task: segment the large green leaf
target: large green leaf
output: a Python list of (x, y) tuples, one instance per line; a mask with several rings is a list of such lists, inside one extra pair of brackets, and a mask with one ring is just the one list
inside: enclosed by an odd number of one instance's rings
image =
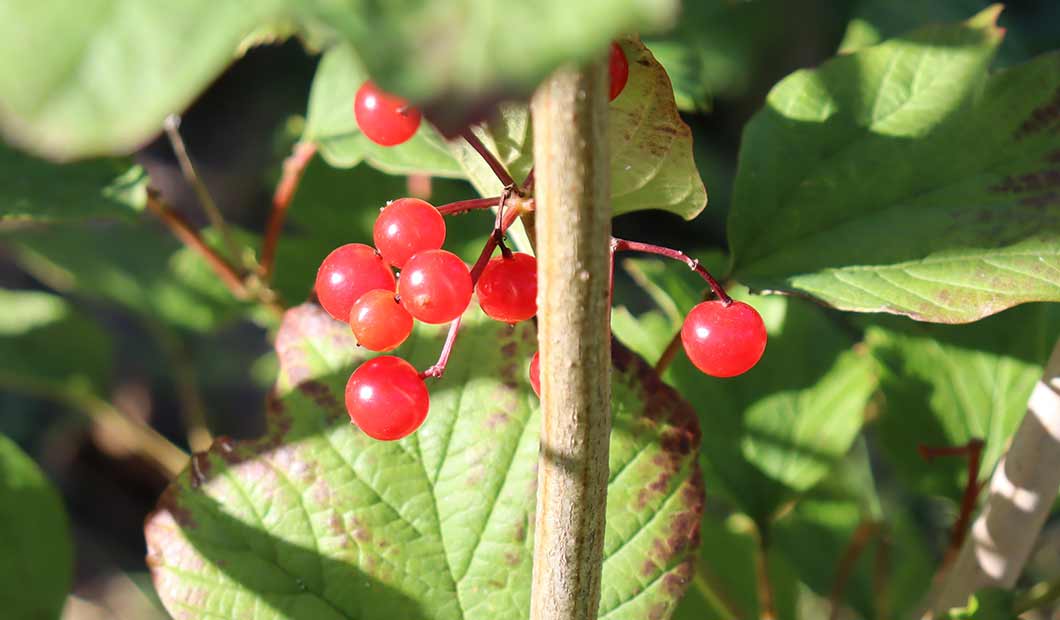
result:
[(63, 165), (56, 165), (24, 154), (0, 142), (0, 221), (51, 221), (96, 218), (127, 218), (144, 205), (146, 176), (140, 167), (130, 168), (126, 161), (102, 159)]
[(97, 323), (79, 313), (62, 297), (39, 291), (21, 291), (0, 289), (0, 306), (4, 309), (0, 316), (0, 384), (7, 389), (20, 389), (46, 395), (77, 393), (104, 394), (109, 384), (112, 361), (111, 341)]
[(490, 0), (418, 0), (398, 3), (322, 0), (244, 0), (216, 3), (205, 0), (159, 3), (130, 0), (92, 0), (71, 5), (58, 0), (14, 0), (0, 5), (0, 56), (19, 59), (0, 68), (0, 126), (8, 136), (27, 149), (58, 159), (130, 151), (158, 132), (166, 115), (184, 109), (231, 61), (246, 43), (303, 30), (316, 42), (342, 40), (352, 43), (382, 86), (418, 100), (432, 100), (440, 118), (461, 117), (469, 106), (503, 93), (526, 94), (559, 63), (590, 57), (621, 32), (658, 29), (671, 21), (676, 10), (676, 0), (589, 0), (573, 4), (551, 0), (498, 4)]
[[(344, 384), (353, 365), (362, 358), (347, 327), (328, 318), (318, 307), (305, 305), (289, 311), (276, 341), (281, 370), (269, 408), (269, 429), (263, 440), (240, 442), (220, 440), (169, 487), (146, 527), (150, 563), (162, 599), (173, 615), (262, 618), (375, 618), (383, 611), (397, 618), (516, 618), (528, 615), (539, 424), (537, 400), (528, 387), (527, 362), (535, 346), (534, 326), (524, 323), (512, 329), (470, 310), (445, 377), (431, 384), (431, 411), (424, 426), (411, 437), (392, 443), (372, 441), (349, 424), (342, 404)], [(667, 618), (688, 581), (703, 497), (695, 458), (698, 430), (691, 409), (636, 356), (616, 348), (611, 458), (601, 618)], [(398, 353), (420, 367), (433, 362), (445, 334), (444, 328), (421, 328)]]
[(0, 564), (0, 601), (5, 617), (29, 620), (50, 620), (60, 616), (72, 578), (73, 552), (67, 520), (60, 496), (35, 463), (8, 438), (0, 434), (0, 552), (7, 560)]
[(1026, 411), (1027, 401), (1054, 342), (1060, 337), (1060, 306), (1052, 304), (1029, 304), (967, 326), (922, 325), (902, 318), (876, 322), (867, 329), (867, 340), (872, 354), (879, 362), (882, 370), (881, 389), (885, 401), (876, 425), (884, 454), (906, 481), (921, 491), (960, 499), (966, 479), (966, 461), (956, 458), (940, 458), (926, 464), (918, 455), (916, 446), (957, 446), (977, 437), (986, 441), (978, 478), (986, 480)]
[(131, 151), (159, 131), (165, 115), (182, 110), (232, 60), (243, 37), (278, 13), (285, 0), (241, 0), (219, 3), (208, 0), (184, 0), (180, 2), (145, 3), (137, 0), (92, 0), (70, 4), (59, 0), (14, 0), (0, 4), (0, 24), (5, 24), (0, 39), (0, 56), (19, 62), (5, 62), (0, 70), (0, 124), (9, 137), (28, 149), (57, 159)]
[(986, 70), (1003, 33), (994, 24), (999, 8), (994, 6), (961, 26), (931, 27), (828, 62), (818, 69), (799, 71), (779, 83), (745, 132), (729, 228), (736, 277), (755, 289), (810, 295), (845, 310), (891, 312), (937, 322), (967, 322), (1028, 300), (1060, 300), (1060, 218), (1058, 213), (1057, 89), (1060, 84), (1060, 53), (1043, 56), (1028, 64), (988, 76)]

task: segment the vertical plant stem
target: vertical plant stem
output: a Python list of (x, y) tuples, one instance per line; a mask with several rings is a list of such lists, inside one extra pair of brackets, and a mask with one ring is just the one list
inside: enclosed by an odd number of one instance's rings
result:
[(767, 525), (756, 524), (755, 534), (756, 542), (754, 561), (755, 566), (757, 595), (759, 602), (760, 620), (777, 620), (772, 583), (769, 575), (768, 556), (768, 546), (769, 542)]
[(296, 145), (291, 154), (284, 162), (281, 176), (274, 193), (271, 212), (267, 225), (261, 253), (260, 271), (265, 282), (270, 279), (273, 271), (276, 250), (288, 209), (304, 173), (316, 152), (316, 144), (303, 142)]
[(533, 620), (595, 620), (599, 605), (611, 417), (610, 409), (609, 242), (611, 213), (606, 123), (608, 97), (606, 63), (598, 62), (585, 69), (562, 68), (544, 82), (532, 101), (536, 190), (539, 309), (538, 313), (542, 420), (538, 474), (534, 560), (530, 615)]
[(1012, 588), (1023, 569), (1060, 489), (1060, 342), (1056, 343), (1041, 378), (1032, 392), (1025, 415), (1012, 440), (1008, 451), (998, 464), (991, 479), (984, 509), (974, 523), (949, 571), (929, 597), (930, 606), (937, 613), (965, 603), (971, 594), (985, 587)]

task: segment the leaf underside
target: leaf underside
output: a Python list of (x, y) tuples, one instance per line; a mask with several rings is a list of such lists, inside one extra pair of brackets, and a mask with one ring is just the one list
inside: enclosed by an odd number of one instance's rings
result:
[[(342, 402), (344, 385), (353, 364), (362, 359), (347, 328), (327, 317), (317, 306), (305, 305), (289, 311), (276, 340), (281, 372), (268, 406), (268, 433), (258, 441), (219, 440), (168, 488), (146, 526), (149, 562), (161, 600), (176, 618), (377, 618), (382, 611), (399, 618), (508, 618), (528, 615), (539, 424), (536, 397), (530, 392), (526, 369), (536, 341), (532, 325), (524, 323), (512, 328), (483, 319), (477, 310), (470, 311), (445, 377), (431, 385), (432, 407), (425, 425), (408, 439), (389, 443), (370, 440), (348, 422)], [(601, 618), (667, 618), (689, 581), (704, 497), (695, 457), (700, 435), (691, 409), (638, 358), (616, 346), (612, 438)], [(437, 328), (421, 328), (398, 353), (419, 367), (432, 363), (445, 332)]]

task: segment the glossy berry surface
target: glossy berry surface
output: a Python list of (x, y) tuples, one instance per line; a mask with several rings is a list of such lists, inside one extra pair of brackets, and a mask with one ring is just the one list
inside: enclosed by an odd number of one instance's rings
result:
[(350, 322), (351, 328), (359, 344), (369, 350), (383, 352), (395, 349), (407, 339), (413, 328), (413, 318), (395, 298), (394, 290), (376, 289), (363, 294), (354, 305), (350, 313)]
[(528, 319), (536, 314), (537, 278), (537, 265), (534, 257), (524, 253), (514, 253), (509, 257), (497, 257), (489, 261), (477, 282), (476, 291), (480, 305), (485, 314), (493, 319), (509, 323), (514, 323)]
[(473, 288), (468, 267), (459, 257), (445, 250), (429, 250), (417, 254), (406, 262), (398, 284), (398, 292), (403, 306), (415, 318), (426, 323), (437, 324), (449, 322), (461, 315), (469, 304)]
[(345, 393), (346, 408), (352, 421), (366, 434), (376, 439), (389, 441), (400, 439), (414, 432), (423, 423), (429, 409), (429, 395), (426, 385), (413, 366), (403, 359), (392, 356), (380, 356), (364, 363), (355, 370), (348, 380)]
[(446, 230), (444, 219), (437, 209), (427, 202), (414, 198), (401, 198), (390, 203), (382, 211), (374, 224), (372, 240), (385, 261), (400, 269), (413, 255), (423, 251), (441, 248), (445, 240)]
[(355, 94), (354, 113), (361, 132), (372, 141), (383, 146), (394, 146), (405, 142), (415, 134), (421, 122), (421, 114), (419, 110), (409, 105), (408, 101), (379, 89), (372, 81), (366, 81)]
[(691, 310), (685, 319), (681, 332), (682, 343), (689, 358), (698, 369), (709, 375), (717, 377), (730, 377), (742, 374), (754, 366), (759, 361), (766, 347), (767, 335), (761, 316), (754, 308), (744, 302), (734, 302), (727, 307), (719, 300), (700, 303)]
[(316, 276), (315, 289), (320, 304), (334, 319), (348, 323), (353, 305), (364, 293), (374, 289), (395, 290), (396, 283), (393, 273), (372, 247), (362, 244), (346, 244), (332, 251), (323, 261)]
[(534, 356), (533, 356), (529, 366), (529, 376), (532, 388), (537, 396), (540, 397), (540, 369), (539, 352), (535, 352)]
[(609, 62), (610, 84), (610, 90), (609, 94), (610, 100), (616, 99), (623, 90), (627, 83), (629, 74), (629, 68), (628, 61), (624, 52), (616, 42), (611, 43)]

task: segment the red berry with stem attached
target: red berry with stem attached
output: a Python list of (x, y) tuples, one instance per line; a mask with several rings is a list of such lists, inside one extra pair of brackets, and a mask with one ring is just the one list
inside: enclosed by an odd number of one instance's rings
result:
[(426, 323), (437, 324), (449, 322), (461, 315), (469, 304), (473, 288), (468, 267), (458, 256), (444, 250), (429, 250), (417, 254), (406, 262), (398, 283), (398, 292), (403, 306), (415, 318)]
[(382, 211), (374, 224), (373, 239), (376, 247), (384, 259), (397, 268), (403, 267), (407, 260), (417, 253), (428, 250), (441, 248), (445, 240), (446, 230), (444, 219), (437, 209), (427, 202), (414, 198), (402, 198), (389, 203)]
[(407, 339), (413, 329), (413, 317), (396, 301), (394, 290), (376, 289), (363, 294), (353, 306), (350, 315), (351, 328), (359, 344), (370, 350), (384, 352), (395, 349)]
[(345, 400), (348, 413), (352, 421), (368, 436), (381, 440), (397, 440), (411, 434), (422, 424), (429, 410), (429, 394), (425, 383), (413, 366), (403, 359), (392, 356), (380, 356), (367, 361), (357, 368), (350, 377), (346, 386)]
[(383, 146), (394, 146), (405, 142), (415, 134), (421, 122), (421, 114), (419, 110), (411, 106), (407, 100), (381, 90), (372, 81), (366, 81), (355, 94), (354, 111), (358, 125), (364, 135), (374, 142)]
[(762, 318), (754, 308), (743, 302), (734, 302), (727, 306), (721, 300), (702, 302), (691, 310), (685, 319), (681, 332), (682, 343), (689, 358), (696, 367), (706, 374), (717, 377), (730, 377), (742, 374), (754, 366), (759, 361), (766, 347), (767, 335)]
[(537, 278), (537, 265), (534, 257), (524, 253), (514, 253), (509, 256), (496, 257), (488, 262), (477, 283), (476, 290), (481, 308), (487, 316), (499, 321), (514, 323), (528, 319), (536, 314)]
[(535, 352), (535, 353), (531, 360), (529, 367), (529, 376), (532, 388), (537, 396), (540, 397), (540, 369), (539, 352)]
[(622, 48), (616, 43), (612, 41), (610, 51), (609, 65), (610, 81), (610, 100), (617, 98), (624, 88), (628, 80), (629, 72), (629, 68), (628, 61)]
[(323, 261), (316, 276), (315, 289), (320, 304), (335, 319), (344, 322), (349, 322), (351, 307), (365, 293), (374, 289), (383, 289), (394, 291), (396, 283), (393, 273), (372, 247), (362, 244), (346, 244), (332, 251)]

